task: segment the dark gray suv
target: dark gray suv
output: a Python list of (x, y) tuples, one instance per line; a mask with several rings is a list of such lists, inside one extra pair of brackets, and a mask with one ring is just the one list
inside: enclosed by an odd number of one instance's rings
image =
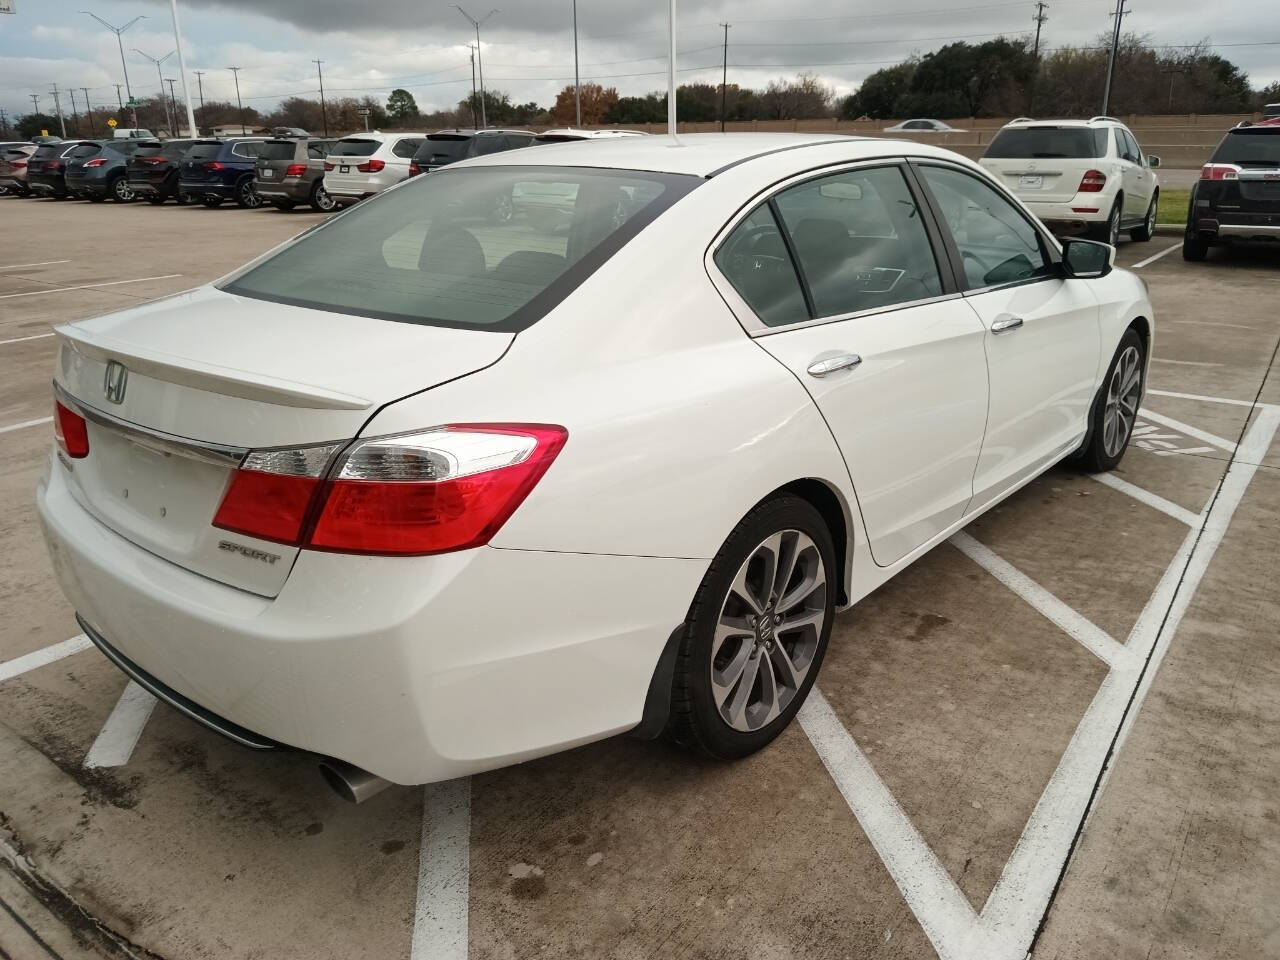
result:
[(305, 202), (318, 212), (330, 212), (337, 206), (324, 187), (324, 160), (336, 141), (317, 138), (278, 138), (264, 142), (260, 148), (255, 171), (255, 184), (257, 195), (283, 212)]

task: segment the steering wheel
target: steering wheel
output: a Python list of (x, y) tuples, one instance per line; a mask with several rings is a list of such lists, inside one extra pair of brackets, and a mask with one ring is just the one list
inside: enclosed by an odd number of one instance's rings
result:
[(755, 252), (754, 248), (767, 238), (780, 240), (780, 235), (776, 227), (768, 225), (752, 228), (736, 240), (729, 252), (730, 263), (733, 270), (740, 273), (749, 270), (762, 271), (769, 276), (791, 272), (790, 261), (784, 256)]

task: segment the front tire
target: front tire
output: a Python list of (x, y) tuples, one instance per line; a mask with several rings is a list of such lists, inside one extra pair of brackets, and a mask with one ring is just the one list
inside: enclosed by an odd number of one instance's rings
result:
[(1123, 335), (1093, 406), (1091, 427), (1087, 445), (1081, 452), (1080, 463), (1087, 472), (1101, 473), (1114, 469), (1123, 458), (1132, 435), (1142, 397), (1146, 365), (1145, 347), (1141, 338), (1131, 327)]
[(791, 495), (778, 495), (756, 506), (736, 527), (711, 564), (691, 606), (675, 670), (669, 732), (677, 742), (714, 758), (728, 760), (744, 757), (766, 746), (790, 723), (812, 687), (825, 654), (834, 617), (837, 572), (831, 534), (820, 514), (808, 502)]

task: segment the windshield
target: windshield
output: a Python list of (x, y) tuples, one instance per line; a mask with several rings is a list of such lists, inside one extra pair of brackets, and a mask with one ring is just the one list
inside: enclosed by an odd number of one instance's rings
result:
[(1230, 163), (1240, 165), (1280, 166), (1280, 129), (1268, 128), (1246, 128), (1229, 133), (1220, 144), (1210, 161), (1216, 163)]
[[(572, 291), (640, 229), (701, 181), (695, 177), (638, 172), (551, 167), (487, 167), (434, 173), (351, 209), (229, 282), (223, 289), (234, 294), (331, 311), (434, 326), (512, 331), (526, 328)], [(524, 203), (525, 196), (555, 193), (555, 203)]]
[(1107, 148), (1107, 129), (1036, 127), (1003, 130), (997, 135), (984, 155), (987, 158), (1006, 159), (1088, 159), (1105, 157)]
[(335, 144), (330, 155), (337, 156), (363, 157), (372, 155), (381, 145), (381, 141), (364, 139), (342, 139)]
[(291, 140), (284, 141), (268, 141), (260, 146), (259, 156), (270, 161), (290, 161), (294, 159), (296, 150), (296, 142)]

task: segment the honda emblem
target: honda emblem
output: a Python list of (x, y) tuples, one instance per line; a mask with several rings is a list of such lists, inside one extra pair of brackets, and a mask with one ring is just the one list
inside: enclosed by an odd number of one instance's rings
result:
[(123, 401), (127, 387), (128, 371), (124, 365), (114, 360), (108, 362), (105, 372), (103, 387), (106, 400), (119, 405)]

